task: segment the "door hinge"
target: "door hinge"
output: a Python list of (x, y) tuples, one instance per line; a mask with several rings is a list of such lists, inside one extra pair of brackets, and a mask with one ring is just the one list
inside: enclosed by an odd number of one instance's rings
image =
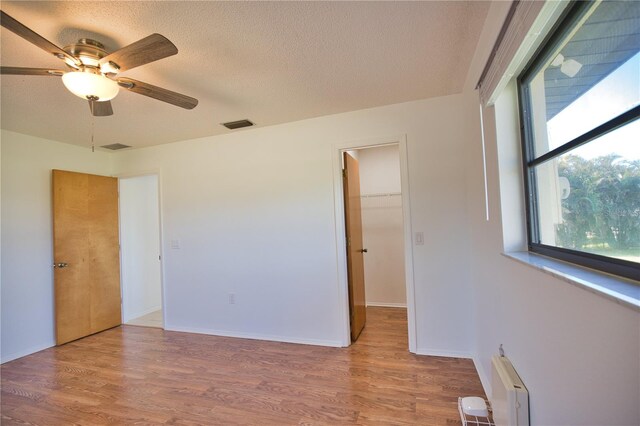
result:
[(342, 169), (342, 174), (343, 178), (346, 178), (347, 177), (346, 173), (346, 169)]

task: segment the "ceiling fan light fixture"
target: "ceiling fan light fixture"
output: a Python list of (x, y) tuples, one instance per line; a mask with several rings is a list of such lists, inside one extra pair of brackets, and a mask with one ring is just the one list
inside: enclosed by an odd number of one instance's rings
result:
[(82, 63), (83, 65), (93, 67), (99, 67), (99, 60), (98, 58), (86, 55), (79, 55), (79, 59)]
[(93, 99), (97, 98), (98, 101), (107, 101), (112, 99), (119, 93), (119, 87), (116, 82), (99, 74), (85, 71), (76, 71), (65, 73), (62, 77), (63, 83), (67, 89), (77, 96), (86, 99)]
[(100, 64), (100, 71), (104, 74), (116, 74), (119, 72), (120, 68), (118, 65), (111, 61), (109, 61), (104, 63)]
[(70, 67), (76, 70), (80, 69), (80, 66), (78, 65), (82, 65), (82, 64), (79, 59), (77, 64), (75, 61), (74, 63), (73, 58), (67, 58), (60, 54), (55, 56), (62, 60)]
[(62, 49), (4, 12), (0, 9), (0, 26), (14, 33), (39, 48), (63, 61), (72, 69), (69, 73), (61, 70), (42, 68), (10, 67), (6, 66), (0, 67), (0, 75), (10, 75), (61, 76), (65, 87), (75, 95), (88, 101), (90, 111), (93, 116), (109, 116), (114, 114), (110, 100), (117, 96), (120, 87), (135, 93), (186, 109), (193, 109), (198, 103), (197, 99), (150, 84), (128, 78), (115, 78), (120, 71), (126, 71), (177, 54), (179, 49), (169, 40), (157, 32), (112, 52), (107, 52), (103, 44), (95, 40), (84, 38)]

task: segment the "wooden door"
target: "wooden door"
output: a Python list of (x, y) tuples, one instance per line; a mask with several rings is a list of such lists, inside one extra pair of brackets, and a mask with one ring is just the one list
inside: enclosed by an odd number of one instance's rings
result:
[(359, 169), (357, 160), (345, 152), (344, 157), (344, 171), (343, 178), (345, 209), (346, 237), (347, 241), (347, 260), (351, 338), (352, 342), (356, 341), (365, 326), (366, 318), (365, 286), (364, 273), (364, 253), (362, 233)]
[(118, 218), (118, 184), (116, 178), (57, 170), (52, 171), (53, 194), (54, 272), (56, 343), (60, 345), (121, 324), (121, 307)]

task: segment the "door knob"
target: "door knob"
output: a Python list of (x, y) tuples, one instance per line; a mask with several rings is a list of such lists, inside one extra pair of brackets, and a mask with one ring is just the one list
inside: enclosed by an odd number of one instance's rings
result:
[(59, 262), (61, 263), (54, 263), (53, 266), (55, 268), (64, 268), (68, 266), (68, 264), (63, 262)]
[(368, 249), (364, 248), (365, 249), (357, 250), (362, 253), (367, 253), (368, 251)]

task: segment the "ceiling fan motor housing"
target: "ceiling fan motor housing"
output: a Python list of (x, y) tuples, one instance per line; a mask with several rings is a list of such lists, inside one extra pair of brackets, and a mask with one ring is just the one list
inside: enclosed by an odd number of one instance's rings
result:
[[(100, 68), (99, 60), (108, 55), (103, 46), (99, 41), (86, 38), (81, 38), (77, 43), (65, 47), (64, 50), (73, 56), (79, 59), (85, 67)], [(67, 63), (70, 67), (74, 68), (76, 67)]]

